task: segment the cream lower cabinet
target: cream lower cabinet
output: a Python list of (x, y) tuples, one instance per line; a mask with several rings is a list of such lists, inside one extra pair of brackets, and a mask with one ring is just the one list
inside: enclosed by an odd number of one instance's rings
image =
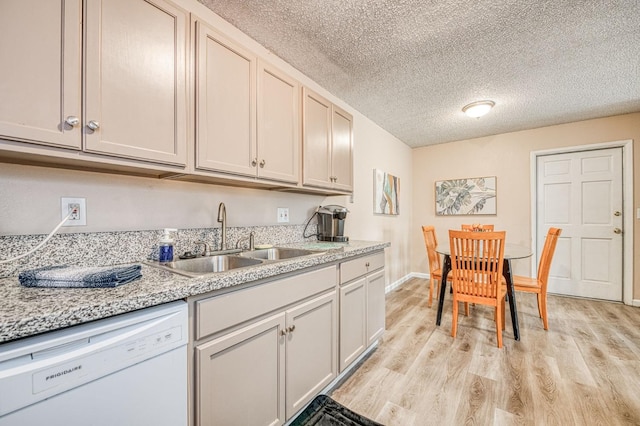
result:
[(280, 425), (302, 408), (337, 376), (338, 317), (337, 312), (337, 267), (334, 266), (196, 302), (196, 338), (212, 333), (213, 339), (204, 336), (194, 347), (195, 397), (195, 420), (197, 425)]
[(340, 268), (340, 345), (339, 355), (340, 372), (344, 371), (351, 364), (372, 344), (383, 335), (385, 327), (385, 289), (384, 266), (384, 256), (382, 252), (341, 263)]

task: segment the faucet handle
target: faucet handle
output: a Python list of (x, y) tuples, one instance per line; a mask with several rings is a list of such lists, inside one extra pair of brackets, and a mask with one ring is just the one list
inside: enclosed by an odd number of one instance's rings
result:
[(196, 244), (197, 246), (202, 245), (203, 245), (203, 250), (201, 254), (203, 256), (210, 256), (211, 254), (211, 252), (209, 244), (203, 241), (197, 241)]

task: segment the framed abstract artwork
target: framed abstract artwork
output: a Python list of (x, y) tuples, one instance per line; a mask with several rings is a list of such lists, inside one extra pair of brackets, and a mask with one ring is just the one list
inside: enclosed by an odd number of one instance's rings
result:
[(399, 215), (399, 204), (400, 182), (399, 178), (397, 177), (374, 168), (374, 203), (373, 210), (374, 214)]
[(436, 215), (497, 215), (497, 196), (496, 187), (497, 179), (494, 175), (490, 177), (469, 178), (435, 181), (435, 199)]

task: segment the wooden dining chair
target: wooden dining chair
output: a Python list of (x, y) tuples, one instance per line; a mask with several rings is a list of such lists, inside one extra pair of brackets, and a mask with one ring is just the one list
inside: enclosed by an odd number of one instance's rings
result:
[(484, 231), (494, 231), (494, 225), (492, 224), (462, 224), (460, 228), (464, 231), (473, 231), (477, 230)]
[(439, 287), (442, 276), (442, 271), (440, 257), (436, 251), (437, 243), (437, 238), (434, 226), (422, 226), (422, 229), (429, 263), (430, 275), (430, 284), (428, 302), (428, 306), (431, 307), (433, 298), (434, 290), (439, 291)]
[(506, 231), (492, 232), (473, 232), (450, 230), (449, 235), (451, 254), (451, 269), (453, 297), (452, 337), (456, 338), (457, 330), (458, 303), (462, 302), (488, 305), (494, 307), (494, 318), (496, 323), (497, 341), (498, 348), (502, 348), (502, 331), (504, 327), (506, 287), (502, 283), (502, 277)]
[(529, 277), (525, 276), (513, 275), (514, 290), (518, 291), (537, 294), (538, 309), (540, 317), (542, 318), (544, 330), (548, 330), (547, 301), (547, 291), (548, 277), (552, 260), (555, 250), (557, 242), (562, 230), (558, 228), (551, 227), (548, 231), (539, 262), (537, 276), (536, 278)]

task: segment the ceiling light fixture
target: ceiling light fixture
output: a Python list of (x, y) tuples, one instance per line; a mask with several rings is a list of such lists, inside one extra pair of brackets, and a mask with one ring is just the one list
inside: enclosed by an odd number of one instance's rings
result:
[(480, 101), (477, 101), (464, 106), (462, 110), (466, 115), (470, 117), (477, 118), (482, 116), (486, 114), (495, 106), (495, 102), (488, 100), (484, 100)]

